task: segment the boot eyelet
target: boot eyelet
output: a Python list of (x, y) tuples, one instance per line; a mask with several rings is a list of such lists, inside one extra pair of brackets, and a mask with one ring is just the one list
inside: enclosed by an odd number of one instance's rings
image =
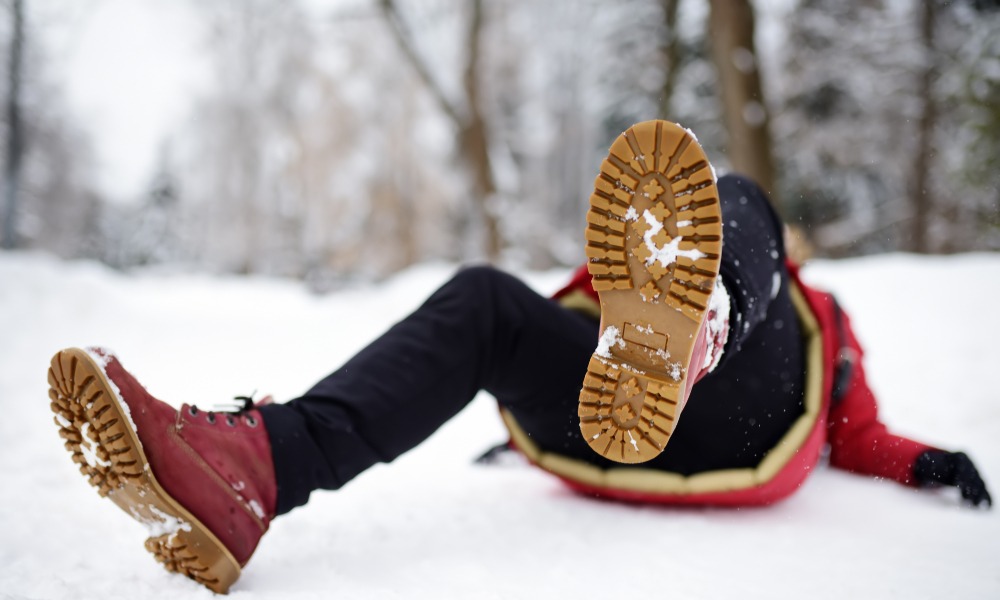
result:
[(249, 427), (257, 427), (258, 424), (258, 420), (252, 416), (248, 416), (244, 418), (246, 422)]
[(198, 412), (198, 410), (196, 406), (192, 405), (188, 407), (188, 414), (191, 416), (197, 416)]
[(215, 424), (216, 420), (214, 413), (209, 412), (206, 417), (207, 421), (211, 424)]
[(230, 427), (235, 427), (236, 423), (232, 416), (226, 416), (226, 424)]

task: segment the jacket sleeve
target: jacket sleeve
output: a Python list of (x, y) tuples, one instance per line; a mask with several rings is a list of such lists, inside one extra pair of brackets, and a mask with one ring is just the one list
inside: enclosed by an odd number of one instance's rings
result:
[(830, 446), (830, 464), (834, 467), (853, 472), (892, 479), (904, 484), (916, 486), (913, 470), (917, 457), (925, 451), (933, 448), (925, 444), (891, 433), (879, 419), (876, 398), (867, 383), (864, 369), (862, 350), (850, 326), (849, 317), (842, 313), (844, 338), (840, 345), (852, 361), (850, 378), (841, 397), (833, 400), (828, 418), (828, 438)]
[(575, 292), (584, 294), (595, 301), (598, 301), (598, 296), (592, 285), (592, 279), (586, 264), (583, 264), (574, 271), (569, 282), (552, 296), (553, 299), (559, 300)]

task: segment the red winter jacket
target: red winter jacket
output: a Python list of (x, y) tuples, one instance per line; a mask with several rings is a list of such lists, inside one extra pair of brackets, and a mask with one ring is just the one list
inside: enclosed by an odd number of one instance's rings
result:
[[(562, 462), (539, 460), (539, 451), (525, 452), (539, 465), (553, 472), (573, 488), (585, 492), (624, 500), (684, 504), (742, 505), (767, 504), (784, 498), (800, 486), (817, 462), (825, 443), (831, 448), (829, 458), (831, 466), (854, 472), (892, 479), (907, 485), (916, 485), (912, 471), (917, 457), (931, 446), (892, 434), (878, 418), (876, 399), (867, 384), (862, 359), (862, 350), (852, 330), (848, 316), (837, 307), (832, 295), (810, 288), (801, 282), (797, 266), (789, 263), (789, 272), (816, 322), (822, 343), (822, 405), (808, 433), (776, 474), (734, 489), (677, 493), (651, 490), (650, 486), (634, 486), (630, 489), (614, 484), (615, 479), (609, 478), (599, 484), (573, 476), (573, 471), (560, 468), (549, 468), (547, 464), (558, 465)], [(564, 299), (575, 292), (581, 292), (597, 304), (598, 297), (591, 284), (590, 275), (584, 266), (575, 272), (569, 284), (555, 295), (555, 299)], [(844, 380), (839, 382), (839, 391), (834, 399), (835, 378)]]

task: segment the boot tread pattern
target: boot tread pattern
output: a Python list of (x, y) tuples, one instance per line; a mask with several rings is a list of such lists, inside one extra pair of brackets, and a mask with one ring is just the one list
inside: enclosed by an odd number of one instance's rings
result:
[(122, 486), (126, 480), (138, 478), (141, 474), (142, 468), (137, 454), (128, 442), (120, 424), (121, 419), (112, 407), (108, 391), (98, 385), (96, 376), (87, 372), (78, 356), (60, 352), (52, 361), (48, 374), (50, 405), (60, 435), (65, 441), (64, 445), (71, 454), (80, 471), (97, 490), (100, 495), (105, 497), (113, 490)]
[(678, 419), (693, 345), (717, 277), (722, 249), (722, 224), (714, 172), (693, 134), (677, 125), (662, 121), (649, 121), (632, 126), (614, 141), (594, 183), (587, 219), (585, 251), (594, 289), (601, 295), (603, 336), (611, 332), (606, 349), (593, 355), (580, 397), (579, 412), (582, 435), (594, 451), (620, 463), (645, 462), (662, 452)]
[(181, 574), (211, 589), (218, 587), (219, 581), (218, 577), (212, 576), (210, 567), (204, 564), (198, 554), (192, 551), (186, 540), (183, 531), (178, 533), (152, 537), (146, 540), (145, 547), (164, 568), (168, 571)]

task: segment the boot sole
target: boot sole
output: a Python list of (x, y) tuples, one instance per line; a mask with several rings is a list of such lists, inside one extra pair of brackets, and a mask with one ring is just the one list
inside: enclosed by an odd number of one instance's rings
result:
[(101, 496), (108, 498), (124, 511), (149, 529), (150, 535), (144, 545), (168, 571), (182, 574), (218, 593), (226, 593), (240, 575), (240, 565), (220, 540), (202, 523), (168, 494), (156, 480), (138, 438), (127, 407), (120, 402), (116, 386), (107, 378), (102, 367), (85, 351), (74, 348), (58, 352), (52, 359), (48, 374), (50, 404), (59, 432), (79, 469)]
[(595, 182), (587, 217), (586, 246), (589, 273), (600, 299), (602, 340), (589, 364), (579, 402), (580, 430), (593, 451), (621, 463), (644, 463), (662, 452), (674, 430), (685, 398), (692, 352), (719, 269), (722, 241), (721, 216), (714, 170), (691, 132), (666, 121), (648, 121), (634, 125), (615, 140)]

